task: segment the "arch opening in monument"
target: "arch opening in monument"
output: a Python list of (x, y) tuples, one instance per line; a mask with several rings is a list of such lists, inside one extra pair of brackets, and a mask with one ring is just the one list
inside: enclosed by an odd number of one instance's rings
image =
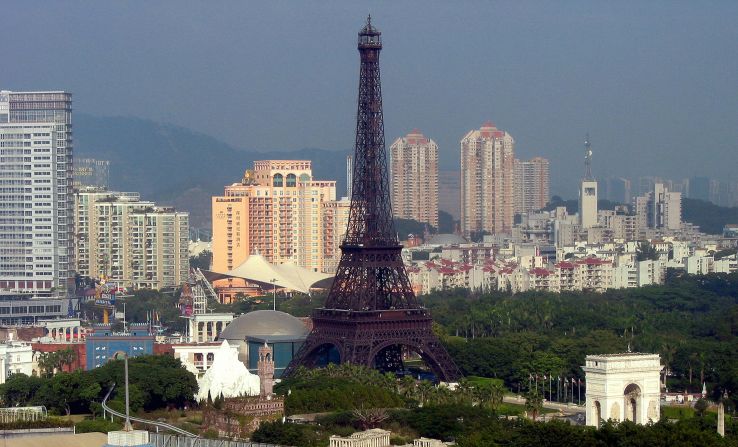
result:
[(630, 384), (624, 389), (625, 407), (625, 420), (636, 422), (639, 420), (638, 415), (641, 410), (641, 388), (636, 384)]

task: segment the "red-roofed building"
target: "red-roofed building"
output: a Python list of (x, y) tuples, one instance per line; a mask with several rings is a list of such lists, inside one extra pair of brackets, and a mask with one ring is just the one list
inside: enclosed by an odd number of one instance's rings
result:
[(551, 271), (541, 268), (534, 268), (529, 271), (529, 282), (531, 290), (544, 291), (550, 291), (552, 286), (556, 283), (556, 278)]

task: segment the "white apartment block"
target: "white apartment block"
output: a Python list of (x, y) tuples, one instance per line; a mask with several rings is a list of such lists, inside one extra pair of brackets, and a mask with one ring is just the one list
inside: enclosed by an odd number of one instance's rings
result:
[(87, 188), (76, 193), (76, 222), (78, 238), (76, 249), (77, 269), (80, 275), (111, 280), (124, 287), (160, 289), (166, 287), (178, 286), (187, 280), (189, 272), (189, 214), (184, 212), (178, 212), (171, 208), (157, 207), (153, 202), (141, 201), (137, 193), (108, 192), (93, 188)]
[(663, 184), (658, 183), (654, 185), (654, 189), (649, 198), (649, 226), (652, 228), (665, 228), (671, 230), (678, 230), (681, 226), (681, 193), (677, 192), (669, 192)]
[(0, 91), (0, 288), (33, 293), (37, 295), (66, 295), (74, 288), (73, 253), (73, 199), (71, 194), (72, 176), (71, 94), (59, 91), (47, 92), (22, 92)]
[(34, 369), (34, 358), (31, 344), (19, 341), (10, 341), (0, 343), (0, 384), (5, 383), (8, 377), (14, 374), (24, 374), (32, 377)]
[(405, 136), (396, 139), (390, 147), (389, 158), (390, 189), (393, 214), (397, 218), (410, 219), (429, 224), (434, 227), (438, 228), (438, 146), (433, 140), (424, 136), (417, 128)]
[(654, 183), (650, 191), (643, 195), (634, 198), (633, 206), (636, 219), (636, 224), (641, 235), (645, 233), (647, 229), (652, 229), (677, 231), (682, 228), (681, 211), (681, 193), (669, 191), (667, 187), (661, 183)]

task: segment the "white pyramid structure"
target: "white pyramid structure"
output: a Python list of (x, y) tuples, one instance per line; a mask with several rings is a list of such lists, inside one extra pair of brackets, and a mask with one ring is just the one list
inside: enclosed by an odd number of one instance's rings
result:
[(209, 393), (213, 400), (222, 393), (224, 398), (258, 395), (260, 391), (260, 380), (258, 376), (249, 372), (245, 365), (238, 358), (238, 351), (233, 349), (225, 339), (215, 354), (213, 363), (204, 375), (198, 380), (199, 390), (196, 397), (198, 401), (206, 400)]

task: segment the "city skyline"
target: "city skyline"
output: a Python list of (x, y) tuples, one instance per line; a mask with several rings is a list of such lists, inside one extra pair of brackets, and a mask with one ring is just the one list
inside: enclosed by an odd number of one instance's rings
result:
[[(491, 119), (515, 135), (521, 160), (537, 155), (551, 159), (552, 193), (571, 197), (575, 195), (581, 141), (588, 130), (592, 134), (596, 177), (655, 175), (674, 178), (708, 175), (725, 181), (735, 176), (724, 161), (735, 148), (738, 106), (730, 90), (736, 84), (735, 31), (728, 19), (738, 7), (726, 1), (707, 8), (687, 4), (659, 3), (639, 4), (636, 13), (625, 5), (594, 5), (578, 2), (555, 6), (537, 2), (503, 3), (492, 5), (444, 5), (420, 11), (416, 4), (387, 5), (374, 12), (397, 44), (385, 55), (390, 68), (385, 75), (388, 123), (387, 134), (395, 138), (418, 126), (438, 141), (441, 170), (458, 164), (457, 142), (467, 129)], [(214, 135), (239, 148), (265, 150), (313, 147), (348, 151), (350, 146), (355, 82), (350, 69), (351, 50), (337, 37), (355, 31), (351, 19), (367, 14), (365, 5), (328, 3), (304, 10), (278, 3), (256, 8), (231, 4), (232, 11), (215, 10), (189, 2), (170, 9), (165, 1), (139, 9), (120, 5), (58, 4), (41, 10), (15, 2), (9, 12), (13, 19), (0, 33), (7, 42), (31, 16), (40, 25), (64, 16), (69, 26), (41, 42), (31, 35), (8, 48), (8, 57), (20, 61), (7, 69), (4, 84), (9, 89), (63, 88), (75, 93), (77, 110), (93, 114), (135, 116), (172, 123)], [(40, 67), (48, 59), (20, 57), (41, 50), (61, 69), (49, 71)], [(503, 14), (506, 18), (499, 26), (485, 31), (485, 23)], [(92, 14), (99, 20), (81, 23), (78, 18)], [(706, 31), (695, 35), (682, 30), (696, 27)], [(427, 31), (428, 22), (437, 24), (438, 32)], [(289, 62), (301, 70), (282, 70)], [(478, 52), (494, 42), (488, 55)], [(683, 137), (699, 131), (700, 139)], [(284, 26), (264, 26), (279, 20)]]
[[(46, 33), (50, 53), (3, 54), (30, 75), (26, 81), (55, 90), (0, 85), (0, 393), (2, 424), (28, 444), (102, 445), (116, 446), (181, 444), (201, 438), (216, 443), (348, 447), (437, 447), (496, 444), (528, 445), (660, 445), (717, 447), (736, 444), (738, 401), (738, 207), (719, 207), (716, 202), (738, 204), (738, 178), (723, 180), (713, 166), (722, 147), (704, 148), (736, 131), (704, 113), (684, 127), (678, 105), (695, 100), (685, 88), (656, 107), (647, 107), (686, 73), (716, 73), (702, 59), (658, 79), (640, 76), (654, 66), (654, 41), (680, 57), (684, 39), (659, 41), (673, 11), (663, 12), (645, 40), (637, 31), (652, 4), (632, 8), (619, 36), (626, 45), (640, 43), (630, 60), (600, 40), (560, 48), (556, 45), (593, 26), (590, 21), (540, 42), (552, 24), (577, 18), (614, 20), (623, 5), (561, 3), (442, 4), (431, 13), (420, 7), (403, 27), (410, 2), (388, 6), (349, 33), (341, 15), (358, 15), (355, 5), (342, 5), (333, 16), (317, 16), (328, 4), (303, 9), (282, 4), (233, 4), (217, 24), (221, 3), (159, 3), (88, 5), (87, 15), (115, 10), (120, 16), (93, 20), (107, 25), (97, 42), (78, 41), (77, 3), (65, 3)], [(78, 69), (66, 46), (95, 61), (95, 78), (111, 87), (100, 97), (85, 80), (82, 104), (106, 101), (107, 111), (124, 110), (137, 100), (135, 114), (177, 113), (171, 117), (213, 128), (213, 136), (136, 117), (76, 115), (77, 95), (62, 79)], [(322, 95), (322, 89), (356, 91), (353, 152), (302, 148), (294, 151), (239, 150), (223, 141), (235, 138), (240, 148), (268, 136), (270, 146), (305, 140), (340, 141), (348, 114), (338, 95)], [(656, 139), (668, 128), (679, 142), (664, 156), (640, 131), (654, 122)], [(338, 41), (350, 43), (358, 86), (345, 83)], [(609, 59), (577, 67), (566, 63), (587, 48)], [(444, 142), (461, 122), (465, 133), (453, 141), (458, 160), (442, 155)], [(577, 183), (578, 200), (563, 200), (552, 181)], [(456, 29), (467, 30), (488, 48), (462, 47)], [(585, 66), (574, 91), (553, 81)], [(27, 27), (43, 30), (47, 8), (38, 8)], [(217, 79), (239, 66), (239, 89)], [(554, 150), (585, 128), (572, 153)], [(36, 58), (56, 79), (34, 80)], [(13, 33), (21, 49), (40, 33)], [(129, 98), (116, 98), (129, 80), (139, 86)], [(700, 38), (714, 30), (690, 16)], [(241, 6), (252, 15), (228, 29)], [(719, 114), (730, 100), (702, 102)], [(734, 169), (735, 150), (725, 150), (723, 165)], [(117, 44), (102, 56), (89, 50), (107, 42)], [(714, 84), (690, 85), (708, 99)], [(692, 170), (684, 176), (663, 173), (677, 165)], [(547, 71), (530, 71), (525, 59), (536, 59)], [(539, 34), (526, 41), (516, 34), (528, 27)], [(203, 91), (180, 89), (189, 82), (205, 85)], [(585, 108), (569, 109), (580, 100), (591, 99), (597, 97)], [(122, 30), (139, 30), (127, 39), (115, 39)], [(165, 43), (171, 49), (161, 61), (156, 55)], [(162, 64), (178, 76), (167, 77), (157, 70)], [(384, 97), (391, 103), (385, 130)], [(531, 132), (547, 132), (540, 145)], [(185, 55), (176, 49), (197, 40)], [(512, 80), (519, 90), (498, 89)], [(243, 35), (258, 36), (238, 47)], [(379, 64), (390, 67), (383, 81)], [(524, 115), (514, 102), (529, 104)]]

